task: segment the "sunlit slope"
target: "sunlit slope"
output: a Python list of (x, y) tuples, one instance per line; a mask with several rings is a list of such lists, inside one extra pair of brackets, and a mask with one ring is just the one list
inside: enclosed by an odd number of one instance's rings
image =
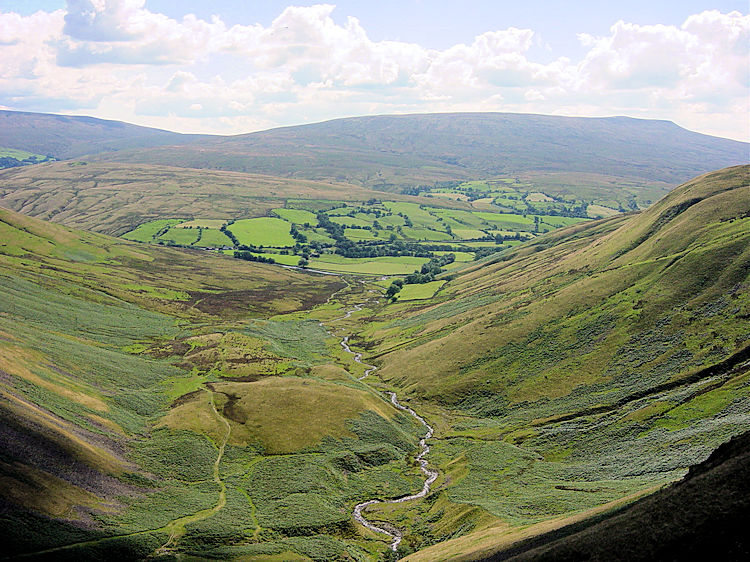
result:
[(524, 561), (637, 560), (701, 560), (706, 559), (739, 560), (747, 558), (748, 542), (744, 523), (750, 510), (750, 499), (747, 494), (750, 459), (750, 434), (743, 433), (720, 445), (706, 460), (691, 466), (684, 478), (626, 506), (611, 504), (597, 510), (564, 520), (557, 520), (515, 530), (497, 526), (431, 546), (406, 558), (409, 562), (450, 560), (455, 562), (473, 560), (485, 562)]
[[(642, 214), (577, 226), (552, 235), (463, 273), (445, 287), (437, 305), (404, 308), (391, 328), (372, 333), (383, 361), (382, 374), (419, 395), (447, 403), (470, 402), (495, 395), (499, 412), (518, 404), (565, 397), (577, 388), (579, 407), (597, 407), (687, 376), (703, 368), (725, 360), (744, 348), (748, 328), (746, 287), (750, 254), (750, 191), (747, 167), (736, 167), (705, 175), (684, 185)], [(596, 385), (596, 393), (580, 392)]]
[(450, 113), (446, 114), (394, 115), (355, 117), (226, 137), (216, 137), (178, 146), (100, 154), (95, 158), (111, 161), (166, 164), (185, 167), (226, 169), (303, 178), (339, 180), (387, 189), (439, 180), (470, 179), (523, 174), (531, 172), (550, 174), (559, 179), (559, 174), (597, 174), (603, 187), (608, 179), (617, 178), (620, 185), (639, 178), (641, 188), (666, 184), (673, 186), (698, 174), (729, 165), (747, 163), (748, 144), (690, 132), (670, 122), (619, 117), (603, 118), (581, 118), (541, 115), (498, 113)]
[(717, 445), (746, 430), (750, 417), (750, 373), (747, 335), (750, 331), (750, 191), (747, 166), (718, 171), (686, 183), (648, 211), (559, 231), (469, 267), (444, 286), (429, 303), (390, 303), (361, 336), (371, 361), (380, 361), (383, 377), (417, 401), (423, 411), (440, 403), (456, 416), (439, 431), (433, 447), (433, 463), (448, 475), (443, 494), (453, 502), (482, 508), (500, 520), (462, 537), (414, 555), (415, 560), (473, 559), (518, 541), (594, 515), (604, 506), (629, 499), (682, 476), (687, 467), (703, 460)]
[[(264, 216), (271, 209), (282, 206), (287, 199), (317, 199), (363, 201), (381, 196), (376, 192), (352, 185), (209, 170), (192, 170), (162, 166), (102, 163), (59, 162), (0, 172), (0, 205), (22, 213), (74, 227), (115, 235), (122, 234), (149, 220), (165, 218), (207, 218), (230, 219)], [(416, 198), (393, 194), (391, 200), (421, 201)], [(448, 201), (437, 201), (440, 206), (455, 207), (460, 203)]]

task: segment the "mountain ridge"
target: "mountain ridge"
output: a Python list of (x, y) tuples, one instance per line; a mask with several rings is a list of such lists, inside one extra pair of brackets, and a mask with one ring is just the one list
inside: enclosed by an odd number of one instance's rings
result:
[(0, 146), (25, 150), (51, 156), (60, 159), (79, 157), (86, 154), (111, 151), (138, 146), (148, 147), (194, 139), (201, 135), (187, 135), (160, 129), (136, 125), (116, 120), (111, 120), (85, 116), (76, 116), (4, 110), (0, 110)]
[[(641, 119), (621, 116), (596, 118), (488, 112), (387, 115), (351, 117), (235, 135), (187, 135), (87, 117), (60, 116), (0, 111), (0, 144), (65, 158), (85, 156), (91, 160), (226, 170), (347, 183), (394, 191), (433, 182), (536, 175), (551, 185), (597, 182), (584, 176), (594, 174), (602, 184), (611, 181), (649, 191), (641, 199), (651, 202), (676, 184), (712, 170), (750, 161), (750, 144), (688, 131), (669, 121)], [(22, 120), (36, 122), (36, 131), (31, 135)], [(61, 133), (65, 122), (73, 127), (65, 139)]]

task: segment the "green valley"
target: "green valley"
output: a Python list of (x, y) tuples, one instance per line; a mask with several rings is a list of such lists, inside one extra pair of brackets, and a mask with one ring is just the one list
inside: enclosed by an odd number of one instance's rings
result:
[[(735, 459), (745, 459), (750, 400), (750, 165), (729, 165), (746, 145), (687, 133), (662, 122), (485, 114), (354, 119), (233, 137), (191, 136), (105, 122), (34, 116), (29, 123), (70, 134), (46, 138), (18, 115), (0, 115), (17, 134), (19, 150), (49, 150), (60, 160), (0, 171), (0, 515), (8, 560), (298, 560), (302, 561), (485, 560), (575, 553), (609, 541), (620, 525), (635, 537), (651, 512), (663, 514), (675, 497), (697, 498), (695, 528), (714, 517), (710, 486), (725, 488), (734, 500)], [(564, 147), (559, 153), (513, 140), (530, 131)], [(632, 143), (653, 135), (661, 142), (646, 155)], [(604, 164), (582, 156), (581, 147), (613, 154)]]

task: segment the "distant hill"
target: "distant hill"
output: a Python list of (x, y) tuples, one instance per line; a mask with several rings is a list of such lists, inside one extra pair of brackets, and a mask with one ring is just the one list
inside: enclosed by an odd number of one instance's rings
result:
[(86, 154), (93, 154), (131, 148), (144, 148), (167, 144), (175, 144), (203, 138), (198, 135), (184, 135), (163, 130), (133, 125), (123, 122), (79, 116), (70, 116), (1, 110), (0, 115), (0, 146), (41, 154), (59, 159), (73, 158)]
[(233, 170), (316, 179), (333, 179), (385, 189), (440, 180), (471, 179), (534, 173), (551, 176), (559, 182), (567, 174), (596, 174), (602, 178), (637, 179), (643, 184), (678, 184), (700, 174), (726, 166), (747, 163), (750, 159), (750, 149), (748, 144), (687, 131), (671, 122), (618, 117), (588, 118), (496, 113), (438, 114), (378, 116), (339, 119), (315, 124), (281, 128), (237, 136), (205, 138), (179, 147), (161, 147), (150, 150), (130, 150), (98, 157), (111, 160)]
[(672, 122), (621, 117), (591, 118), (502, 113), (473, 113), (390, 115), (344, 118), (314, 124), (286, 127), (235, 136), (187, 135), (94, 118), (4, 111), (0, 113), (0, 145), (64, 159), (85, 156), (90, 160), (247, 172), (294, 178), (350, 183), (380, 190), (395, 191), (436, 182), (518, 176), (555, 196), (592, 199), (605, 197), (642, 208), (660, 198), (674, 186), (707, 171), (750, 162), (750, 144), (687, 131)]

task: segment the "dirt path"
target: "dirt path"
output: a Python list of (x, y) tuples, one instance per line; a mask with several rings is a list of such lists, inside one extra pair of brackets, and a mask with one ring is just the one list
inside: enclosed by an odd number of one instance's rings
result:
[(59, 552), (78, 547), (89, 546), (130, 537), (155, 533), (169, 533), (168, 540), (150, 556), (154, 557), (168, 554), (174, 547), (177, 542), (184, 534), (186, 525), (208, 518), (223, 508), (226, 504), (226, 486), (220, 475), (220, 464), (224, 454), (225, 447), (231, 432), (231, 427), (228, 422), (217, 410), (214, 401), (214, 393), (204, 387), (205, 391), (210, 393), (210, 403), (215, 416), (226, 426), (226, 432), (218, 448), (218, 453), (213, 468), (213, 480), (220, 486), (219, 496), (215, 506), (172, 521), (162, 527), (138, 531), (131, 533), (110, 536), (68, 544), (39, 551), (21, 554), (14, 558), (20, 559), (35, 557), (41, 555)]
[(173, 520), (162, 529), (170, 534), (167, 541), (153, 553), (153, 556), (158, 556), (166, 554), (174, 547), (181, 537), (185, 534), (187, 525), (206, 519), (212, 516), (220, 510), (226, 505), (226, 485), (221, 478), (220, 471), (220, 464), (224, 454), (226, 444), (231, 433), (231, 427), (227, 420), (216, 409), (213, 392), (204, 388), (204, 390), (210, 394), (210, 404), (216, 418), (222, 422), (226, 428), (226, 432), (218, 448), (218, 452), (213, 469), (213, 480), (220, 487), (219, 496), (216, 505), (211, 508), (202, 510), (190, 515)]

